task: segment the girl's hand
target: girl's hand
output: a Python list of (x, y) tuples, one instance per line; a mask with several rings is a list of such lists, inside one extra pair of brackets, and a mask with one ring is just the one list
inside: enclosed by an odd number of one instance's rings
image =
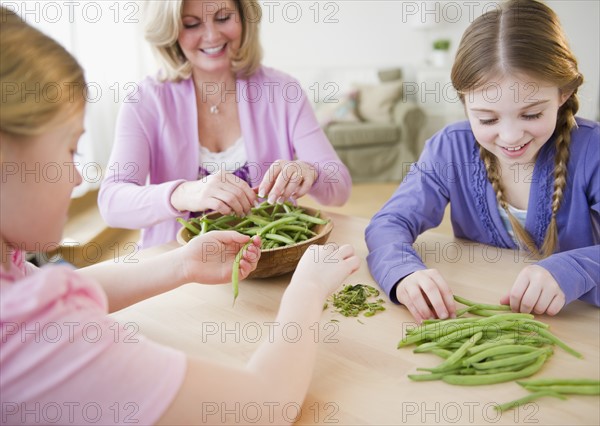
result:
[(290, 286), (302, 289), (310, 289), (311, 293), (318, 293), (323, 300), (339, 287), (345, 279), (359, 268), (360, 264), (360, 259), (355, 255), (353, 246), (348, 245), (338, 246), (334, 244), (328, 244), (323, 246), (317, 245), (311, 245), (303, 255), (293, 275)]
[(396, 287), (396, 297), (401, 304), (404, 304), (419, 324), (425, 319), (439, 318), (444, 319), (455, 316), (456, 307), (451, 290), (439, 272), (435, 269), (428, 269), (414, 272), (403, 279)]
[(221, 170), (199, 181), (190, 181), (180, 184), (173, 192), (171, 196), (171, 203), (174, 208), (180, 211), (190, 211), (195, 212), (199, 211), (212, 210), (216, 211), (224, 215), (234, 213), (238, 216), (243, 216), (249, 213), (256, 199), (256, 194), (245, 181), (234, 175), (225, 171)]
[(307, 163), (298, 160), (296, 161), (277, 160), (269, 168), (259, 186), (258, 193), (259, 198), (267, 198), (268, 202), (272, 204), (284, 201), (291, 198), (296, 199), (302, 197), (310, 190), (317, 178), (317, 172), (315, 168)]
[(560, 311), (565, 304), (565, 295), (552, 275), (547, 270), (540, 266), (532, 265), (524, 268), (517, 277), (509, 293), (500, 299), (500, 304), (509, 304), (513, 312), (529, 313), (555, 315)]
[[(249, 241), (251, 237), (232, 231), (213, 231), (196, 237), (179, 249), (184, 257), (183, 265), (186, 282), (198, 282), (206, 284), (218, 284), (230, 282), (232, 272), (233, 262), (237, 254), (244, 244)], [(260, 237), (253, 237), (252, 244), (246, 249), (240, 262), (239, 280), (245, 279), (256, 267), (260, 256)]]

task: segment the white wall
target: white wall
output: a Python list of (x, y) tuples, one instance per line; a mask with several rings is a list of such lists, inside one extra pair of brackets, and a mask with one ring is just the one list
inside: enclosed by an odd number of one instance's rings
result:
[[(263, 0), (262, 42), (265, 52), (265, 63), (294, 75), (308, 88), (309, 96), (314, 99), (319, 88), (321, 98), (324, 93), (324, 83), (333, 82), (342, 92), (354, 81), (376, 81), (376, 69), (400, 66), (406, 69), (406, 81), (414, 81), (414, 68), (426, 65), (433, 40), (440, 35), (451, 39), (451, 54), (454, 54), (463, 32), (472, 20), (486, 11), (497, 7), (498, 2), (486, 0), (480, 1), (440, 1), (362, 0), (310, 1)], [(598, 119), (599, 97), (600, 44), (599, 40), (600, 4), (597, 0), (551, 0), (547, 2), (559, 15), (586, 80), (580, 92), (581, 100), (580, 116)]]

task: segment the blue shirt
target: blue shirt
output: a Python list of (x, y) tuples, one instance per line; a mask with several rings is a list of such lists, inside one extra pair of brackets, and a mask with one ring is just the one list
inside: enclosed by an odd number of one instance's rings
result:
[[(450, 201), (453, 232), (456, 237), (503, 248), (518, 249), (505, 227), (500, 216), (495, 193), (488, 179), (485, 167), (479, 156), (479, 148), (469, 124), (465, 121), (451, 125), (436, 134), (427, 142), (423, 152), (392, 197), (372, 219), (366, 230), (366, 240), (369, 251), (367, 260), (372, 276), (396, 303), (395, 286), (404, 277), (418, 270), (427, 269), (412, 246), (417, 237), (426, 230), (438, 226), (443, 218), (445, 207)], [(537, 263), (552, 274), (565, 294), (567, 303), (579, 298), (600, 307), (600, 237), (598, 232), (600, 220), (600, 123), (577, 118), (578, 127), (572, 130), (569, 160), (567, 166), (567, 184), (560, 209), (557, 213), (558, 247), (555, 253)], [(540, 149), (531, 178), (531, 185), (525, 227), (539, 247), (542, 243), (551, 217), (551, 208), (555, 146), (551, 140)]]

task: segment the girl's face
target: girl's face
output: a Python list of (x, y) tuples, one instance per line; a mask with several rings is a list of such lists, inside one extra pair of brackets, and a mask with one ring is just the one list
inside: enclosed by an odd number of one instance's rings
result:
[(30, 251), (47, 251), (54, 248), (61, 240), (63, 228), (67, 219), (67, 213), (73, 188), (80, 184), (82, 180), (81, 175), (75, 167), (74, 160), (78, 141), (83, 131), (83, 107), (42, 135), (34, 137), (17, 137), (0, 132), (0, 142), (2, 165), (0, 233), (3, 241), (15, 245), (18, 249)]
[(231, 56), (240, 48), (242, 33), (241, 18), (232, 0), (185, 0), (182, 13), (183, 28), (180, 33), (178, 39), (179, 44), (185, 56), (196, 70), (206, 73), (229, 73), (231, 68)]
[(555, 130), (558, 110), (571, 94), (561, 94), (559, 88), (530, 79), (507, 77), (497, 81), (491, 81), (482, 87), (465, 94), (465, 108), (475, 137), (479, 144), (497, 157), (501, 165), (525, 164), (534, 162), (540, 149), (549, 139)]

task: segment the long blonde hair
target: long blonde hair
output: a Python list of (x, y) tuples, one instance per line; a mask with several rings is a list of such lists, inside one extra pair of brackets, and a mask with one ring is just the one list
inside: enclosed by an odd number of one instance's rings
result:
[(0, 6), (0, 77), (2, 105), (0, 111), (0, 131), (19, 136), (35, 136), (41, 134), (61, 120), (65, 118), (65, 114), (71, 114), (83, 107), (87, 93), (83, 70), (73, 56), (52, 39), (26, 23), (17, 15), (7, 8)]
[[(145, 36), (161, 65), (164, 73), (162, 79), (172, 81), (179, 81), (190, 77), (192, 72), (192, 66), (183, 53), (178, 42), (179, 34), (183, 28), (182, 17), (183, 4), (184, 0), (171, 0), (167, 1), (151, 1), (146, 4), (146, 17)], [(235, 7), (240, 16), (242, 27), (242, 38), (240, 47), (232, 61), (232, 71), (243, 77), (249, 77), (260, 67), (262, 58), (262, 50), (259, 37), (259, 26), (262, 15), (261, 7), (257, 0), (234, 0)], [(225, 0), (214, 0), (223, 2)]]
[(537, 247), (532, 237), (509, 211), (495, 156), (480, 146), (480, 154), (499, 204), (507, 213), (512, 227), (518, 240), (536, 257), (546, 257), (554, 252), (558, 243), (556, 216), (561, 204), (567, 180), (567, 167), (572, 130), (576, 125), (574, 117), (579, 107), (577, 89), (583, 82), (583, 76), (578, 72), (577, 61), (569, 47), (557, 15), (547, 6), (537, 0), (510, 0), (476, 19), (465, 32), (462, 38), (451, 73), (452, 83), (464, 103), (464, 94), (483, 86), (493, 76), (526, 74), (557, 86), (562, 94), (573, 93), (559, 109), (554, 135), (556, 148), (554, 174), (554, 187), (551, 206), (551, 219), (541, 248)]

